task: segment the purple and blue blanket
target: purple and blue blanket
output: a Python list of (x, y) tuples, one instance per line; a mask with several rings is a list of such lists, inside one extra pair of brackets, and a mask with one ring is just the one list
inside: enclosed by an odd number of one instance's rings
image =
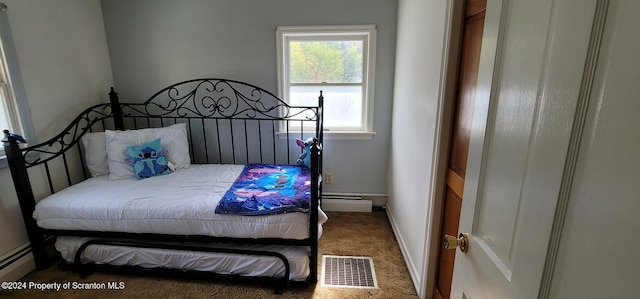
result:
[(221, 214), (246, 215), (268, 215), (292, 212), (308, 212), (310, 196), (310, 169), (292, 165), (248, 164), (220, 201), (214, 212)]

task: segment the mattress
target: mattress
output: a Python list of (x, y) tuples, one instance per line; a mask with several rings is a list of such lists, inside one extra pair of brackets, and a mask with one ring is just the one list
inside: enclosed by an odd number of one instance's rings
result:
[[(253, 277), (283, 277), (285, 273), (285, 268), (282, 261), (276, 257), (187, 251), (160, 249), (138, 248), (104, 245), (90, 245), (84, 251), (81, 257), (83, 263), (92, 262), (98, 264), (107, 264), (117, 266), (138, 266), (144, 268), (163, 268), (214, 272), (220, 274), (232, 274)], [(285, 256), (290, 265), (290, 271), (289, 280), (296, 281), (304, 281), (309, 275), (309, 248), (300, 246), (258, 245), (233, 244), (196, 244), (200, 246), (208, 246), (218, 248), (232, 248), (250, 250), (261, 250), (279, 252)], [(74, 261), (75, 253), (80, 246), (92, 238), (66, 237), (59, 236), (57, 240), (55, 246), (65, 260), (70, 263)]]
[[(216, 214), (215, 210), (219, 201), (241, 172), (244, 165), (208, 164), (204, 165), (193, 165), (189, 168), (178, 170), (172, 174), (140, 180), (134, 178), (121, 180), (109, 180), (107, 175), (91, 178), (60, 191), (42, 200), (37, 204), (33, 215), (39, 227), (47, 229), (169, 234), (186, 235), (203, 235), (221, 237), (246, 238), (274, 238), (303, 239), (308, 238), (308, 214), (299, 212), (260, 216), (247, 216)], [(318, 208), (318, 237), (322, 232), (322, 225), (327, 219), (326, 214)]]

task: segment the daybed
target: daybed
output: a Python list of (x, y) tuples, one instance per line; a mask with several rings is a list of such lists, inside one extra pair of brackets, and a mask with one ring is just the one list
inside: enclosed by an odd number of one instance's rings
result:
[[(47, 268), (52, 260), (47, 248), (54, 242), (65, 266), (85, 272), (97, 270), (151, 271), (156, 273), (225, 278), (258, 278), (275, 283), (276, 292), (293, 282), (316, 283), (318, 242), (326, 216), (320, 209), (322, 161), (321, 148), (323, 137), (323, 96), (308, 106), (290, 106), (268, 91), (253, 85), (232, 80), (207, 78), (185, 81), (164, 88), (142, 103), (120, 103), (117, 93), (111, 88), (109, 103), (95, 105), (85, 110), (54, 138), (36, 145), (25, 146), (19, 137), (5, 130), (5, 149), (37, 268)], [(296, 162), (303, 144), (295, 139), (306, 140), (307, 166)], [(260, 203), (261, 197), (281, 196), (268, 203)], [(219, 204), (230, 197), (237, 202)], [(222, 210), (221, 206), (233, 206), (231, 210)], [(239, 185), (241, 177), (248, 180)], [(297, 203), (290, 202), (296, 196)]]

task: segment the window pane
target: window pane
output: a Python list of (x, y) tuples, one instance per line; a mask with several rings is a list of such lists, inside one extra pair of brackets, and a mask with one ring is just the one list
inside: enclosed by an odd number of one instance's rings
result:
[(1, 132), (6, 129), (12, 131), (15, 130), (11, 127), (9, 117), (8, 111), (6, 105), (6, 101), (7, 99), (5, 95), (6, 89), (2, 86), (0, 86), (0, 134), (3, 138), (5, 134), (1, 133)]
[(292, 83), (361, 83), (363, 76), (363, 41), (292, 41), (289, 43), (290, 51), (290, 79)]
[(323, 90), (324, 102), (324, 124), (325, 128), (345, 127), (343, 129), (358, 128), (363, 125), (363, 94), (361, 86), (338, 86), (324, 85), (320, 87), (297, 86), (291, 87), (289, 96), (291, 105), (317, 105), (317, 99), (319, 95), (319, 90)]

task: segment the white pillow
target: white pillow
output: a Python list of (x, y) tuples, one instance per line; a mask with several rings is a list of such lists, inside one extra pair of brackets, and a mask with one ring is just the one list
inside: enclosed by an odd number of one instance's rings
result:
[(109, 169), (106, 149), (105, 134), (104, 132), (96, 132), (92, 133), (88, 133), (81, 138), (85, 151), (85, 158), (87, 167), (92, 177), (109, 174)]
[(163, 150), (167, 150), (167, 158), (174, 166), (176, 170), (190, 167), (190, 162), (189, 147), (185, 122), (166, 127), (124, 131), (116, 131), (106, 130), (105, 134), (106, 150), (108, 159), (109, 175), (109, 180), (114, 180), (131, 178), (135, 178), (133, 166), (125, 161), (128, 157), (126, 153), (126, 147), (134, 145), (138, 145), (160, 138)]

